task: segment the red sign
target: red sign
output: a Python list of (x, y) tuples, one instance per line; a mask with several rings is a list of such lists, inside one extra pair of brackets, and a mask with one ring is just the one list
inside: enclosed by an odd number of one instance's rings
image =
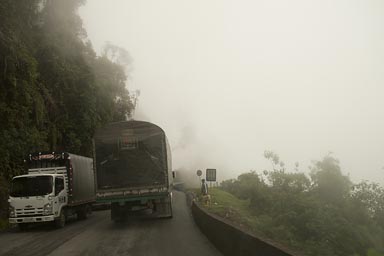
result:
[(120, 137), (120, 149), (123, 150), (127, 150), (134, 149), (138, 148), (138, 139), (136, 137), (130, 136)]

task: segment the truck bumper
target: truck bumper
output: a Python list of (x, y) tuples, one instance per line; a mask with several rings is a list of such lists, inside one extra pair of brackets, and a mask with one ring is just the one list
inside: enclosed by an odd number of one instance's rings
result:
[(13, 224), (22, 223), (30, 223), (43, 222), (47, 222), (54, 221), (55, 218), (54, 215), (45, 215), (43, 216), (23, 217), (21, 217), (9, 218), (9, 223)]
[(161, 199), (170, 195), (171, 195), (171, 192), (165, 192), (161, 193), (157, 193), (136, 195), (113, 196), (106, 195), (97, 197), (96, 202), (99, 203), (114, 203), (118, 202), (120, 203), (124, 202), (137, 201), (142, 201), (143, 203), (149, 200), (152, 200)]

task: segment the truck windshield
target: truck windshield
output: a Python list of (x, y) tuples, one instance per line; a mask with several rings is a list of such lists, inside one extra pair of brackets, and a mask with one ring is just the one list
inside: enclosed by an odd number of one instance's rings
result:
[(27, 177), (22, 177), (13, 179), (12, 182), (10, 196), (15, 197), (37, 196), (41, 196), (46, 195), (52, 193), (53, 181), (52, 176), (31, 176)]

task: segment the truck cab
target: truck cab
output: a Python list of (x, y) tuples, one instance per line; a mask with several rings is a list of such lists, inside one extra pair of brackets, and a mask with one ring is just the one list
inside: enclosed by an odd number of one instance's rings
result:
[[(68, 204), (68, 191), (66, 179), (64, 174), (65, 170), (47, 168), (44, 170), (40, 170), (40, 173), (17, 176), (12, 179), (9, 200), (9, 223), (18, 224), (22, 230), (30, 223), (40, 222), (61, 221), (61, 214), (63, 214), (63, 208)], [(47, 172), (52, 172), (52, 174), (47, 174)]]

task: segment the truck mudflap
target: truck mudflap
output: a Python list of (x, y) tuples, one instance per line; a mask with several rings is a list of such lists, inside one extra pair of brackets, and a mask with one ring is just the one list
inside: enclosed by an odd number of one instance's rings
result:
[(9, 218), (9, 223), (11, 224), (28, 223), (47, 222), (55, 221), (53, 220), (55, 219), (54, 215), (48, 215), (46, 216), (39, 216), (27, 217), (23, 217)]
[(158, 201), (155, 201), (154, 206), (154, 210), (153, 214), (155, 217), (162, 218), (171, 218), (173, 217), (172, 202), (172, 194), (170, 193), (167, 197), (159, 199)]

